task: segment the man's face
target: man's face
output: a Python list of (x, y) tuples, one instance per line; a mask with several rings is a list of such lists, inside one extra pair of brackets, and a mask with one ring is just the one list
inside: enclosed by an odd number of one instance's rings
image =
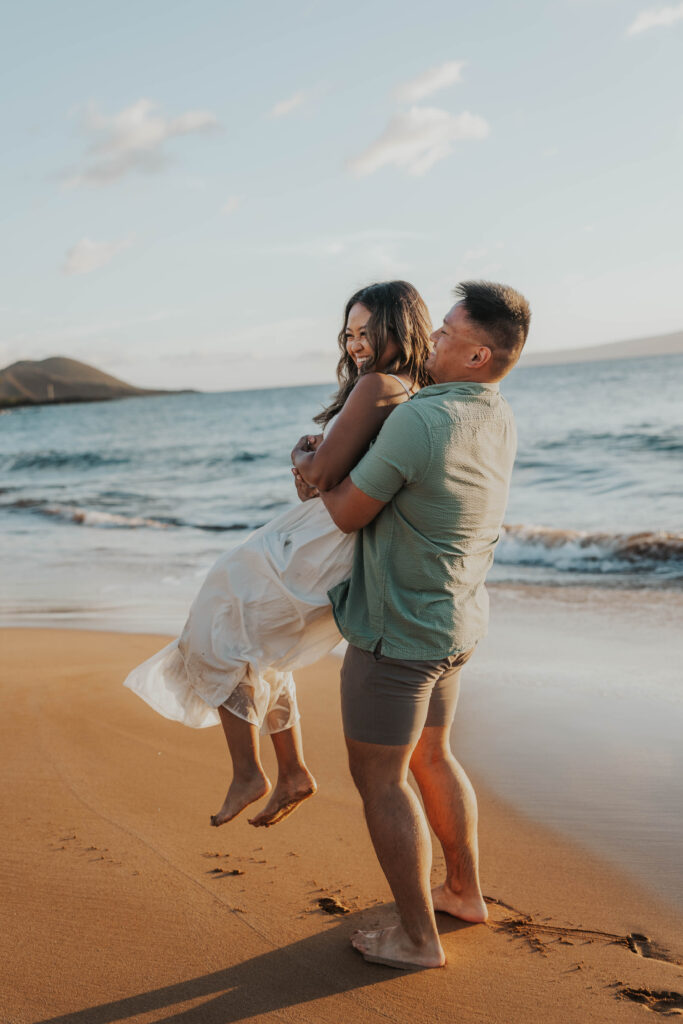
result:
[(482, 330), (471, 322), (462, 302), (453, 306), (444, 319), (443, 324), (432, 333), (431, 338), (434, 347), (426, 363), (426, 368), (435, 383), (462, 381), (482, 380), (482, 369), (487, 360), (484, 354), (491, 352), (482, 342)]

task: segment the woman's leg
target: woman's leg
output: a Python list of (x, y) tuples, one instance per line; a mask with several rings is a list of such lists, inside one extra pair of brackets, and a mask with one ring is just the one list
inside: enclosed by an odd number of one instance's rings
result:
[(269, 801), (263, 810), (253, 818), (249, 820), (251, 825), (268, 827), (279, 822), (292, 813), (302, 802), (316, 793), (317, 787), (315, 780), (304, 762), (300, 727), (298, 721), (292, 727), (270, 734), (278, 764), (278, 779)]
[(261, 765), (258, 727), (237, 716), (221, 705), (218, 709), (233, 766), (233, 777), (224, 802), (219, 812), (211, 817), (211, 825), (219, 826), (233, 819), (247, 806), (268, 793), (272, 787)]

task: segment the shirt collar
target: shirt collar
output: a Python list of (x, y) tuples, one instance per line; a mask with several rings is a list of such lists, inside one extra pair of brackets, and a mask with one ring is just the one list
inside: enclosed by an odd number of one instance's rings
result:
[(455, 381), (435, 384), (424, 387), (413, 396), (413, 400), (423, 397), (447, 393), (467, 395), (475, 395), (487, 393), (499, 393), (500, 389), (499, 383), (495, 382), (487, 382), (483, 383), (471, 381), (465, 381), (461, 382)]

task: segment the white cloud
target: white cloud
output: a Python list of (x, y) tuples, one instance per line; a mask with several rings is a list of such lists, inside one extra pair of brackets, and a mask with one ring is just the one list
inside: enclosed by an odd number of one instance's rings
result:
[(150, 100), (143, 98), (113, 115), (102, 114), (94, 104), (90, 104), (85, 113), (84, 128), (93, 141), (87, 150), (83, 169), (69, 180), (71, 184), (108, 184), (121, 178), (131, 171), (155, 172), (164, 167), (167, 161), (163, 146), (170, 138), (214, 130), (218, 124), (217, 117), (208, 111), (189, 111), (174, 118), (167, 118), (157, 112), (157, 105)]
[(74, 358), (82, 358), (89, 362), (98, 362), (103, 366), (111, 362), (121, 362), (124, 358), (122, 354), (126, 335), (131, 339), (130, 358), (125, 357), (131, 364), (138, 362), (142, 356), (139, 341), (141, 327), (145, 328), (145, 348), (149, 348), (149, 339), (152, 333), (161, 337), (162, 344), (167, 345), (167, 326), (155, 331), (154, 325), (177, 320), (187, 312), (183, 308), (160, 309), (145, 313), (141, 312), (124, 319), (117, 317), (103, 318), (85, 322), (70, 322), (64, 317), (28, 309), (14, 311), (21, 314), (17, 321), (20, 325), (20, 330), (7, 329), (8, 342), (6, 349), (12, 361), (24, 358), (42, 359), (60, 350)]
[(505, 247), (503, 241), (499, 240), (494, 242), (478, 245), (466, 250), (462, 256), (455, 270), (454, 276), (457, 281), (474, 277), (478, 279), (493, 279), (501, 269), (501, 251)]
[(350, 172), (360, 177), (371, 174), (388, 164), (405, 168), (409, 174), (416, 176), (424, 174), (437, 162), (450, 154), (453, 142), (484, 139), (489, 133), (489, 125), (482, 117), (465, 112), (456, 116), (436, 108), (412, 106), (409, 111), (394, 115), (382, 135), (359, 156), (349, 163)]
[[(409, 276), (414, 265), (416, 243), (426, 243), (431, 236), (423, 232), (378, 228), (372, 228), (361, 231), (296, 239), (284, 244), (259, 248), (257, 251), (270, 255), (293, 256), (314, 261), (319, 265), (323, 259), (334, 263), (334, 272), (353, 289), (371, 280), (398, 278)], [(406, 242), (414, 243), (409, 247)]]
[[(198, 344), (195, 338), (177, 342), (175, 350), (165, 350), (164, 361), (186, 362), (193, 365), (202, 363), (223, 364), (243, 363), (254, 364), (269, 362), (284, 349), (292, 350), (303, 341), (314, 342), (323, 328), (320, 321), (312, 317), (298, 317), (261, 323), (233, 330), (223, 334), (207, 337)], [(332, 345), (328, 353), (329, 359), (334, 362), (337, 356), (336, 349)]]
[(407, 240), (414, 241), (425, 240), (428, 236), (424, 233), (392, 229), (368, 229), (344, 234), (320, 236), (297, 240), (283, 244), (268, 247), (258, 250), (269, 254), (310, 256), (315, 258), (324, 257), (340, 257), (347, 256), (355, 260), (360, 252), (376, 246), (381, 246)]
[(286, 99), (278, 102), (277, 102), (270, 111), (269, 116), (275, 118), (287, 115), (302, 104), (305, 98), (305, 93), (301, 91)]
[(639, 13), (628, 29), (628, 35), (635, 35), (654, 27), (666, 27), (671, 25), (680, 20), (683, 20), (683, 2), (675, 7), (667, 6), (654, 9), (649, 9)]
[(235, 212), (241, 205), (242, 197), (237, 195), (231, 195), (224, 204), (221, 209), (222, 213), (229, 215)]
[(484, 246), (481, 246), (466, 250), (463, 256), (463, 263), (467, 264), (478, 263), (485, 259), (489, 256), (489, 249)]
[(77, 275), (90, 273), (108, 264), (114, 256), (132, 244), (132, 238), (111, 242), (96, 242), (87, 238), (83, 238), (68, 251), (63, 266), (63, 272), (68, 275)]
[(461, 73), (466, 63), (462, 61), (451, 61), (435, 67), (412, 79), (398, 87), (395, 92), (396, 97), (400, 102), (415, 103), (452, 84), (461, 81)]
[(40, 317), (35, 327), (16, 336), (17, 343), (47, 342), (51, 344), (75, 340), (90, 339), (124, 331), (132, 327), (138, 327), (180, 317), (184, 311), (180, 308), (170, 310), (159, 310), (149, 313), (141, 314), (125, 319), (114, 318), (97, 320), (78, 324), (65, 322), (55, 317)]

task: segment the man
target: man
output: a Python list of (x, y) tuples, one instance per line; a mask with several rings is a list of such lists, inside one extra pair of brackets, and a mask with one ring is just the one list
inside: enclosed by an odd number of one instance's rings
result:
[[(345, 532), (360, 530), (351, 578), (329, 592), (338, 626), (349, 643), (342, 670), (342, 712), (351, 772), (362, 799), (371, 839), (398, 906), (400, 924), (376, 932), (356, 932), (351, 942), (367, 960), (401, 968), (442, 966), (446, 961), (435, 923), (435, 909), (474, 923), (488, 918), (478, 878), (477, 803), (470, 781), (450, 751), (449, 735), (456, 704), (460, 669), (487, 630), (488, 600), (484, 585), (503, 518), (516, 446), (514, 419), (498, 385), (517, 362), (528, 333), (530, 310), (525, 298), (511, 288), (487, 282), (466, 282), (455, 290), (459, 299), (432, 336), (434, 347), (427, 366), (434, 383), (391, 413), (370, 450), (342, 483), (321, 495), (335, 523)], [(431, 843), (425, 815), (406, 778), (409, 768), (417, 781), (428, 819), (443, 848), (446, 864), (445, 882), (430, 893)]]

